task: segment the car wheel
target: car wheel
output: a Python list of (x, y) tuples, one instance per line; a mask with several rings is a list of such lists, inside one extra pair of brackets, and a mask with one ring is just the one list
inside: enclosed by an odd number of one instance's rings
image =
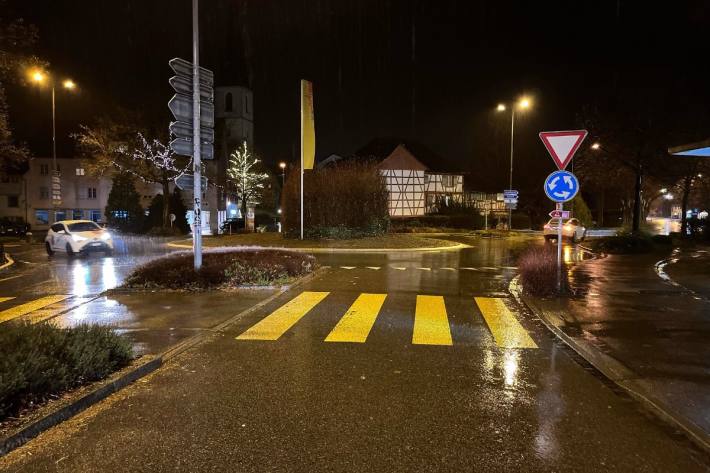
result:
[(75, 253), (69, 243), (67, 243), (65, 248), (66, 250), (67, 255), (70, 257), (74, 257), (75, 255)]
[(48, 255), (49, 256), (53, 256), (54, 254), (54, 252), (51, 247), (49, 243), (50, 242), (45, 242), (45, 248)]

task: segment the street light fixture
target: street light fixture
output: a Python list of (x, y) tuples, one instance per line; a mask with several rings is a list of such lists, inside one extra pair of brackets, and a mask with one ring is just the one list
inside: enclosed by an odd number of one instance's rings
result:
[(600, 145), (598, 142), (596, 142), (591, 145), (592, 150), (593, 149), (596, 150), (600, 149), (601, 146)]
[(282, 189), (285, 185), (285, 175), (286, 163), (282, 161), (282, 162), (279, 163), (279, 166), (282, 171), (281, 173), (282, 181)]
[[(522, 111), (531, 108), (532, 104), (531, 100), (527, 97), (521, 97), (516, 104), (511, 105), (511, 131), (510, 154), (510, 166), (509, 187), (512, 191), (513, 185), (513, 174), (514, 152), (514, 136), (515, 114), (516, 107), (517, 108)], [(512, 208), (509, 208), (508, 223), (509, 230), (512, 229)], [(499, 112), (506, 111), (506, 105), (502, 103), (499, 103), (496, 109)]]

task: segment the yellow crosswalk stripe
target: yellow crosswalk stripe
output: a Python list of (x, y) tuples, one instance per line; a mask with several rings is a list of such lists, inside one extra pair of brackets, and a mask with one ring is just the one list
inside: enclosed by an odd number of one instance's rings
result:
[(14, 307), (0, 312), (0, 323), (2, 323), (28, 314), (34, 311), (45, 307), (64, 300), (70, 297), (69, 295), (54, 295), (40, 298)]
[(15, 297), (0, 297), (0, 303), (15, 299)]
[(276, 340), (295, 324), (329, 294), (329, 292), (304, 292), (287, 303), (237, 337), (238, 340)]
[(412, 340), (412, 344), (441, 345), (453, 345), (444, 299), (442, 296), (428, 296), (418, 295), (416, 305), (413, 335)]
[(475, 297), (475, 301), (483, 316), (498, 346), (502, 348), (539, 348), (536, 344), (505, 304), (504, 300), (500, 298)]
[(325, 342), (343, 342), (364, 343), (366, 340), (372, 327), (387, 296), (386, 294), (373, 294), (363, 293), (358, 297), (338, 323), (326, 338)]

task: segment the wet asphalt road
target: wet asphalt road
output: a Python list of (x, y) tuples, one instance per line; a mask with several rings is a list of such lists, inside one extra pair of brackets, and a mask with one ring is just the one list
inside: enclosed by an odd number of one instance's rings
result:
[[(641, 411), (637, 404), (609, 388), (601, 378), (559, 345), (543, 327), (507, 295), (507, 285), (514, 272), (515, 253), (528, 243), (502, 240), (476, 240), (474, 248), (460, 252), (398, 253), (387, 255), (324, 255), (319, 260), (331, 268), (321, 277), (284, 294), (196, 348), (176, 358), (161, 370), (0, 460), (1, 471), (435, 471), (604, 471), (693, 472), (708, 471), (706, 458), (673, 432)], [(380, 295), (381, 307), (362, 295)], [(335, 333), (348, 341), (324, 341)], [(352, 321), (345, 330), (341, 324), (349, 313)], [(364, 333), (364, 342), (352, 341)]]

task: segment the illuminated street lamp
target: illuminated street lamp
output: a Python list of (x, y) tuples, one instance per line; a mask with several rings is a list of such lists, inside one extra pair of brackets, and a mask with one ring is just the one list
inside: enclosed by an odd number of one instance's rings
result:
[[(29, 71), (29, 76), (32, 81), (39, 86), (48, 83), (51, 88), (52, 125), (52, 159), (54, 175), (58, 175), (58, 168), (56, 158), (56, 116), (55, 93), (55, 83), (49, 74), (39, 69), (33, 69)], [(75, 82), (69, 79), (67, 79), (62, 82), (62, 88), (69, 90), (73, 90), (77, 87)]]
[[(526, 97), (522, 97), (519, 101), (511, 106), (511, 134), (510, 157), (510, 166), (509, 189), (513, 190), (513, 173), (514, 151), (514, 136), (515, 114), (516, 108), (522, 111), (528, 109), (532, 106), (531, 100)], [(509, 208), (508, 223), (509, 230), (512, 229), (512, 208)], [(496, 109), (498, 112), (502, 112), (506, 111), (506, 105), (502, 103), (499, 103)]]
[(592, 150), (593, 149), (596, 150), (600, 149), (601, 146), (600, 145), (598, 142), (596, 142), (591, 145)]
[(282, 162), (279, 163), (279, 166), (282, 172), (281, 171), (282, 183), (282, 189), (285, 185), (285, 175), (286, 163), (282, 161)]

